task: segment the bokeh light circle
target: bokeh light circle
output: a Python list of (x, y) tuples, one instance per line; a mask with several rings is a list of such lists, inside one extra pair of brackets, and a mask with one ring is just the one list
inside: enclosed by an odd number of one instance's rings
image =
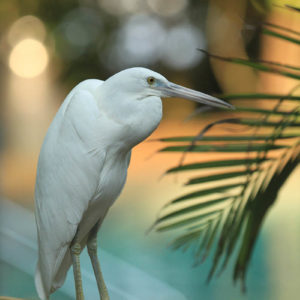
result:
[(30, 38), (44, 42), (46, 35), (46, 29), (43, 22), (38, 18), (32, 15), (27, 15), (20, 18), (16, 21), (13, 24), (10, 28), (7, 36), (9, 44), (12, 46), (16, 45), (19, 42), (25, 38)]
[(35, 77), (39, 75), (46, 69), (49, 59), (46, 47), (39, 41), (31, 38), (27, 38), (22, 40), (17, 44), (15, 46), (12, 50), (9, 57), (9, 66), (12, 71), (17, 75), (24, 78), (31, 78)]
[(109, 50), (108, 59), (115, 69), (120, 68), (139, 65), (146, 66), (155, 63), (160, 57), (162, 46), (165, 39), (165, 30), (160, 20), (152, 16), (142, 14), (140, 15), (136, 15), (131, 17), (126, 20), (120, 30), (117, 34), (113, 42), (113, 46)]
[(174, 69), (181, 70), (191, 68), (195, 66), (202, 59), (203, 55), (196, 49), (199, 48), (206, 49), (205, 40), (202, 34), (196, 27), (192, 25), (187, 23), (176, 26), (170, 29), (164, 44), (164, 53), (162, 57), (162, 63)]

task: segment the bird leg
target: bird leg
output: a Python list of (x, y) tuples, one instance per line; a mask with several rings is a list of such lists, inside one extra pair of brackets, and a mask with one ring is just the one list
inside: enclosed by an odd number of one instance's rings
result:
[(80, 260), (81, 246), (79, 242), (75, 238), (71, 245), (70, 249), (71, 253), (72, 260), (73, 266), (74, 277), (75, 281), (76, 295), (76, 300), (84, 300), (83, 290), (82, 286), (82, 282), (80, 266)]
[(98, 288), (100, 295), (100, 299), (103, 300), (109, 300), (109, 296), (107, 288), (104, 281), (102, 273), (100, 268), (100, 264), (97, 255), (97, 232), (99, 227), (97, 224), (92, 230), (88, 238), (87, 245), (88, 253), (90, 257), (92, 264), (97, 283)]

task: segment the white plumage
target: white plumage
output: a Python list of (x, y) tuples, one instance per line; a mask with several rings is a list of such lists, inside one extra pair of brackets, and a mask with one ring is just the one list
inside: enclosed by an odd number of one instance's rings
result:
[[(65, 99), (48, 130), (41, 150), (38, 164), (35, 195), (36, 203), (36, 219), (38, 235), (39, 253), (35, 282), (39, 297), (44, 300), (63, 284), (67, 273), (72, 263), (72, 258), (70, 248), (75, 238), (81, 246), (81, 250), (86, 246), (91, 229), (96, 225), (98, 230), (108, 210), (120, 193), (125, 183), (132, 148), (149, 136), (158, 125), (162, 116), (162, 105), (160, 97), (169, 96), (179, 96), (200, 102), (217, 106), (230, 107), (230, 105), (213, 97), (178, 86), (167, 81), (162, 75), (143, 68), (132, 68), (118, 73), (107, 80), (103, 81), (93, 79), (84, 81), (75, 87)], [(83, 295), (80, 289), (76, 291), (77, 299), (83, 299)], [(105, 293), (99, 288), (100, 293), (103, 298), (109, 299)]]

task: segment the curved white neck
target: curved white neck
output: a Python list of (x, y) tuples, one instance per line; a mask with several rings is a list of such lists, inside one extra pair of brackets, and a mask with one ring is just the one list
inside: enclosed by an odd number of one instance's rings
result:
[(113, 88), (104, 82), (96, 93), (97, 104), (101, 112), (105, 114), (110, 120), (119, 125), (120, 136), (128, 145), (131, 148), (145, 139), (156, 129), (159, 124), (162, 117), (162, 103), (160, 98), (155, 96), (150, 96), (144, 95), (140, 98), (136, 98), (135, 94), (131, 94), (130, 92), (121, 94), (117, 88)]

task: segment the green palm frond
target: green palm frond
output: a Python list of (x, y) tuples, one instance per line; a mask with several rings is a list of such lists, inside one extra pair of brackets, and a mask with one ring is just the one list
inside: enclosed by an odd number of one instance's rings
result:
[[(212, 264), (208, 277), (209, 281), (215, 274), (223, 271), (234, 251), (238, 247), (233, 276), (234, 280), (240, 280), (245, 290), (245, 277), (255, 242), (267, 212), (274, 202), (281, 187), (300, 161), (300, 96), (294, 94), (300, 86), (300, 82), (287, 94), (248, 94), (226, 95), (220, 97), (226, 100), (237, 101), (239, 105), (234, 113), (238, 118), (230, 118), (209, 124), (196, 136), (184, 136), (163, 138), (159, 140), (167, 145), (159, 151), (164, 152), (181, 152), (183, 156), (179, 164), (167, 170), (165, 174), (173, 174), (179, 172), (197, 171), (197, 174), (186, 182), (184, 186), (194, 187), (194, 190), (183, 194), (165, 205), (155, 223), (154, 228), (159, 232), (174, 230), (178, 231), (178, 236), (170, 245), (172, 249), (183, 249), (194, 248), (195, 265), (201, 264), (212, 252)], [(207, 53), (210, 57), (247, 66), (265, 72), (273, 73), (300, 80), (300, 67), (282, 65), (275, 63), (263, 61), (255, 61), (217, 56)], [(191, 152), (196, 157), (203, 152), (210, 152), (220, 153), (221, 157), (214, 160), (184, 163), (184, 157)], [(216, 133), (215, 128), (225, 123), (232, 127), (245, 128), (237, 134)], [(275, 32), (277, 26), (273, 26), (274, 30), (265, 29), (263, 33), (298, 44), (299, 40)], [(251, 106), (248, 102), (239, 101), (251, 99)]]
[(300, 7), (297, 7), (289, 5), (286, 4), (285, 7), (286, 7), (297, 12), (300, 12)]

